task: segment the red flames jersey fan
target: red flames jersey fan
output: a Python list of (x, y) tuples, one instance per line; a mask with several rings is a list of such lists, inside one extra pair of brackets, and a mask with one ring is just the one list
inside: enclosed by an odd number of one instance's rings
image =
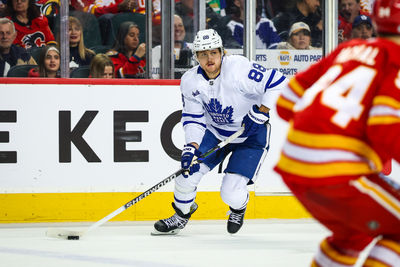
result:
[(56, 44), (54, 36), (49, 26), (47, 18), (42, 15), (31, 21), (30, 25), (25, 24), (21, 24), (17, 22), (14, 23), (16, 31), (17, 31), (17, 35), (14, 41), (14, 44), (18, 45), (27, 49), (34, 47), (39, 47), (44, 46), (48, 44)]

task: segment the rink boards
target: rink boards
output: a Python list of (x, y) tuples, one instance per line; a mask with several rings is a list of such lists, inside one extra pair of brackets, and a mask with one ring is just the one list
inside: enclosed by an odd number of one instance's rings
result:
[[(180, 150), (184, 141), (180, 117), (182, 106), (178, 80), (113, 80), (59, 79), (55, 80), (23, 79), (8, 79), (0, 83), (0, 208), (0, 222), (97, 221), (148, 189), (179, 169)], [(271, 120), (272, 126), (271, 149), (261, 169), (255, 185), (249, 187), (251, 195), (246, 218), (304, 218), (309, 216), (290, 194), (278, 175), (272, 169), (277, 161), (287, 128), (286, 123), (279, 119), (272, 109)], [(151, 220), (170, 215), (173, 211), (170, 204), (173, 199), (173, 181), (117, 216), (114, 220)], [(219, 197), (219, 188), (223, 174), (215, 170), (203, 178), (199, 186), (197, 200), (199, 208), (193, 219), (224, 219), (228, 208)]]

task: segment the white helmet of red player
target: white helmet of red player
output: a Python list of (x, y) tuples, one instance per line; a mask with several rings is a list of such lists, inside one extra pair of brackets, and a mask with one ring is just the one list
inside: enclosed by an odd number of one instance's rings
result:
[(219, 48), (221, 52), (222, 55), (223, 53), (223, 45), (222, 40), (220, 36), (215, 30), (211, 29), (205, 29), (207, 30), (202, 30), (198, 31), (193, 42), (193, 44), (192, 51), (195, 58), (197, 61), (197, 57), (196, 52), (200, 51), (211, 50)]
[(396, 34), (400, 34), (400, 0), (375, 0), (373, 11), (373, 17), (377, 25), (377, 30), (379, 33)]

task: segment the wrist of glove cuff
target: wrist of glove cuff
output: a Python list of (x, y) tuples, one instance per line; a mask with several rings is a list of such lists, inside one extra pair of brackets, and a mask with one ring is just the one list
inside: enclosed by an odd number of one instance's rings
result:
[(195, 146), (191, 144), (186, 144), (188, 145), (184, 145), (182, 152), (182, 156), (186, 153), (190, 153), (194, 155), (196, 151), (197, 150)]
[(182, 175), (186, 178), (196, 172), (199, 171), (200, 166), (198, 163), (192, 164), (194, 157), (199, 157), (201, 153), (197, 150), (195, 146), (191, 144), (186, 144), (188, 145), (185, 145), (182, 151), (181, 164), (182, 169), (186, 170), (185, 171)]
[(270, 114), (259, 111), (258, 107), (255, 104), (244, 118), (243, 117), (242, 125), (244, 129), (242, 136), (249, 136), (257, 134), (257, 133), (263, 129), (265, 129), (265, 123), (269, 121), (269, 115)]
[(259, 111), (259, 109), (257, 105), (253, 105), (252, 109), (250, 110), (248, 114), (249, 118), (255, 122), (255, 123), (259, 124), (263, 124), (269, 121), (269, 113), (266, 113)]

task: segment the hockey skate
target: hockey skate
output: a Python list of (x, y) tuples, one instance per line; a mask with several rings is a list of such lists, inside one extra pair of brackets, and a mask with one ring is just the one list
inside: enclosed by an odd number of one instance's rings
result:
[(191, 211), (187, 214), (183, 214), (176, 206), (173, 202), (172, 205), (176, 213), (172, 216), (168, 218), (161, 220), (157, 221), (154, 225), (154, 231), (150, 234), (155, 235), (174, 235), (178, 234), (180, 230), (184, 228), (188, 222), (192, 214), (197, 210), (198, 206), (195, 202), (191, 205), (190, 210)]
[(228, 211), (229, 217), (227, 224), (227, 231), (232, 234), (233, 234), (239, 231), (243, 224), (246, 208), (240, 210), (236, 210), (230, 207), (230, 211)]

